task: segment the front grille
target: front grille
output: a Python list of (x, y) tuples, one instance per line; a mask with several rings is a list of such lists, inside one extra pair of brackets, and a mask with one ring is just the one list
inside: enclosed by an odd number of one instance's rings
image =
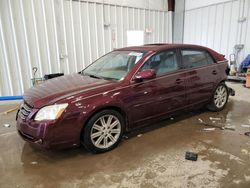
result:
[(32, 106), (31, 106), (24, 101), (24, 102), (21, 106), (19, 112), (19, 117), (24, 120), (27, 118), (30, 113), (32, 109)]

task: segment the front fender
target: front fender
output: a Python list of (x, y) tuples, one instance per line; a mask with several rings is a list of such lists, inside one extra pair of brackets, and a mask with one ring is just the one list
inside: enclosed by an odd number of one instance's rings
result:
[[(82, 122), (82, 126), (81, 129), (83, 129), (86, 124), (91, 117), (96, 113), (104, 109), (110, 108), (119, 109), (121, 112), (123, 116), (127, 117), (128, 112), (123, 103), (123, 102), (116, 97), (115, 98), (110, 95), (101, 95), (99, 96), (93, 97), (88, 99), (88, 100), (79, 101), (74, 105), (79, 105), (79, 106), (81, 110), (80, 116), (78, 119), (78, 121)], [(127, 119), (124, 120), (127, 122)]]

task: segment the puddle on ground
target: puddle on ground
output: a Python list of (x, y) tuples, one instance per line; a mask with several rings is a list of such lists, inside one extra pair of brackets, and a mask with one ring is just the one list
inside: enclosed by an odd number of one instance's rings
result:
[[(28, 144), (21, 140), (16, 133), (0, 135), (0, 146), (4, 152), (0, 153), (0, 187), (73, 187), (166, 187), (167, 184), (170, 187), (233, 187), (237, 186), (242, 187), (249, 187), (250, 183), (250, 164), (249, 155), (245, 155), (240, 151), (243, 149), (250, 151), (250, 137), (241, 134), (250, 130), (250, 128), (240, 126), (243, 124), (249, 124), (250, 114), (250, 104), (245, 102), (238, 102), (230, 101), (227, 106), (222, 112), (214, 113), (201, 110), (174, 117), (170, 120), (163, 121), (134, 132), (128, 135), (128, 139), (124, 140), (115, 150), (104, 154), (94, 155), (88, 153), (82, 148), (72, 149), (63, 151), (53, 152), (43, 151), (33, 148)], [(199, 122), (199, 118), (208, 123), (218, 126), (234, 126), (236, 130), (226, 130), (216, 129), (212, 131), (204, 131), (203, 129), (209, 127)], [(194, 162), (185, 160), (185, 151), (198, 152), (198, 161)], [(137, 137), (138, 133), (142, 136)], [(14, 119), (14, 114), (11, 115)]]

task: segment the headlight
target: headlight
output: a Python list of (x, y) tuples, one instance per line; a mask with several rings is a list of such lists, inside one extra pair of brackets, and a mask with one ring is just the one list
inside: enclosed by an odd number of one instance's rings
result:
[(49, 120), (54, 120), (59, 118), (68, 105), (68, 103), (63, 103), (65, 104), (57, 104), (49, 106), (46, 106), (39, 110), (36, 115), (34, 120), (36, 121)]

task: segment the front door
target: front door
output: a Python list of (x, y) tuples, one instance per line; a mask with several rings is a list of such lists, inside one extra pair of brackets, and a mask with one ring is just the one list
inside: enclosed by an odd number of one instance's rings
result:
[(179, 59), (176, 50), (167, 50), (169, 51), (160, 52), (151, 57), (142, 67), (139, 71), (147, 69), (154, 69), (156, 72), (156, 78), (149, 80), (145, 80), (139, 83), (136, 83), (131, 86), (131, 93), (133, 93), (133, 101), (130, 107), (131, 111), (130, 112), (134, 126), (141, 126), (142, 122), (153, 118), (157, 118), (160, 116), (164, 116), (185, 107), (186, 103), (185, 98), (185, 73), (180, 68)]

